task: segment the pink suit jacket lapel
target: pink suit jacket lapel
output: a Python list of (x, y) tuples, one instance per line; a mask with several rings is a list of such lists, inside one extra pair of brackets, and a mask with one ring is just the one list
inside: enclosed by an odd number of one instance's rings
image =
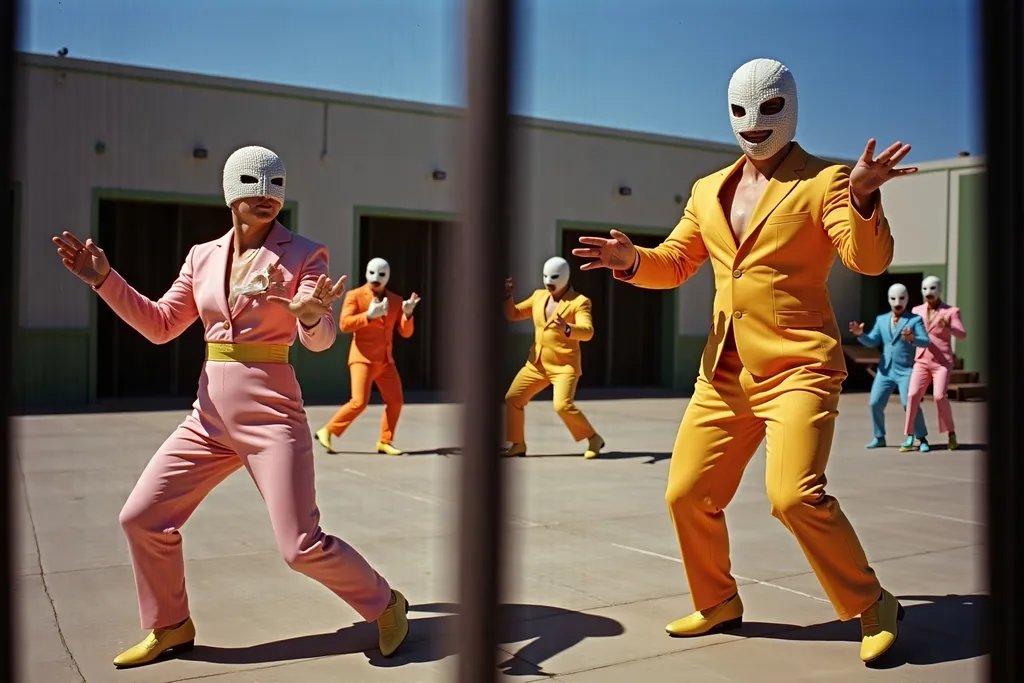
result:
[[(257, 254), (247, 277), (247, 282), (257, 273), (264, 269), (277, 267), (284, 253), (284, 246), (291, 241), (291, 233), (276, 220), (264, 243)], [(232, 318), (237, 316), (252, 302), (253, 298), (242, 294), (236, 301), (231, 313)], [(224, 269), (224, 282), (227, 283), (227, 275), (228, 259), (232, 245), (231, 239), (232, 233), (229, 233), (227, 244), (228, 250), (222, 261)], [(221, 288), (227, 305), (226, 284)]]

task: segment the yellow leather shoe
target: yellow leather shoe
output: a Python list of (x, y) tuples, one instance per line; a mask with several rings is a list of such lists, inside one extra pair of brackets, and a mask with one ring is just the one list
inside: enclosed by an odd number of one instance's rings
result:
[(384, 657), (389, 657), (395, 653), (408, 636), (409, 626), (407, 615), (409, 608), (408, 602), (402, 593), (396, 590), (392, 590), (394, 600), (377, 619), (379, 634), (379, 649)]
[(738, 594), (728, 600), (710, 609), (697, 611), (688, 616), (666, 625), (666, 632), (675, 637), (695, 637), (721, 631), (735, 630), (742, 626), (743, 604)]
[(502, 455), (505, 457), (514, 457), (525, 456), (527, 453), (527, 448), (525, 443), (514, 443), (502, 451)]
[(948, 434), (948, 450), (952, 451), (958, 449), (958, 440), (956, 435), (953, 431)]
[(391, 443), (378, 442), (376, 445), (376, 450), (378, 454), (395, 455), (402, 455), (403, 451), (395, 447)]
[(598, 435), (596, 434), (589, 438), (587, 448), (584, 454), (584, 458), (589, 459), (593, 459), (598, 458), (601, 450), (605, 445), (605, 441)]
[(333, 454), (337, 452), (333, 449), (332, 440), (332, 435), (325, 426), (317, 431), (315, 435), (319, 443), (325, 448), (328, 453)]
[(177, 627), (155, 629), (141, 642), (117, 656), (113, 661), (114, 667), (123, 668), (139, 666), (153, 662), (165, 654), (187, 652), (193, 648), (196, 633), (193, 621), (189, 618)]
[(893, 595), (887, 591), (883, 590), (881, 599), (860, 616), (862, 632), (862, 643), (860, 651), (862, 662), (869, 663), (880, 657), (893, 646), (898, 636), (898, 622), (903, 620), (905, 613), (904, 609)]

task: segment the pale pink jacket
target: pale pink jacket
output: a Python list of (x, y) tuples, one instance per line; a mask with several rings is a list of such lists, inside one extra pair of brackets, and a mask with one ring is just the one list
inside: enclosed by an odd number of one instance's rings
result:
[[(240, 296), (230, 311), (226, 291), (228, 260), (232, 246), (233, 230), (229, 230), (222, 238), (191, 247), (177, 278), (166, 293), (155, 302), (136, 291), (114, 269), (96, 291), (118, 316), (153, 343), (162, 344), (175, 339), (198, 318), (203, 322), (206, 342), (226, 342), (292, 345), (297, 334), (303, 346), (314, 352), (326, 350), (334, 343), (337, 334), (332, 313), (329, 309), (318, 325), (308, 330), (282, 305), (268, 302), (261, 296)], [(251, 273), (275, 264), (278, 268), (273, 294), (290, 298), (300, 290), (312, 292), (320, 275), (329, 273), (329, 257), (325, 247), (290, 231), (276, 221), (263, 246), (255, 257)]]
[[(925, 324), (930, 342), (927, 347), (916, 349), (915, 360), (933, 360), (941, 365), (952, 368), (954, 364), (954, 355), (952, 345), (952, 338), (964, 339), (968, 336), (961, 321), (959, 308), (943, 302), (933, 312), (930, 322), (927, 317), (928, 303), (913, 307), (912, 312), (920, 316)], [(944, 327), (939, 325), (939, 320), (946, 320), (949, 324)]]

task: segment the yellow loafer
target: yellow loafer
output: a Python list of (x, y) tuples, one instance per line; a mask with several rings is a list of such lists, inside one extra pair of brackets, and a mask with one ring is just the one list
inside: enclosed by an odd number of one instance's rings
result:
[(189, 618), (177, 627), (155, 629), (141, 642), (118, 655), (113, 661), (114, 667), (123, 668), (139, 666), (153, 662), (165, 654), (176, 654), (189, 651), (193, 648), (196, 635), (196, 631), (192, 620)]
[(409, 625), (407, 615), (410, 606), (404, 595), (396, 590), (392, 590), (394, 600), (377, 619), (379, 634), (379, 649), (384, 657), (391, 657), (404, 642), (409, 632)]
[(705, 635), (716, 632), (734, 630), (741, 627), (744, 607), (738, 594), (728, 600), (710, 609), (697, 611), (666, 626), (666, 632), (675, 637), (693, 637)]
[(378, 442), (376, 445), (376, 450), (378, 454), (395, 455), (402, 455), (403, 451), (395, 447), (391, 443)]
[(898, 636), (898, 622), (902, 621), (905, 615), (904, 609), (893, 595), (887, 591), (883, 590), (881, 599), (860, 616), (862, 631), (861, 658), (864, 663), (869, 663), (879, 658), (895, 644)]

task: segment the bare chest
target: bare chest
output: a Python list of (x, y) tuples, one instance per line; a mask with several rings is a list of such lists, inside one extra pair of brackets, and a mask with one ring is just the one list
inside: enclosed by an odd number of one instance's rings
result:
[(723, 187), (720, 197), (722, 207), (737, 245), (741, 242), (749, 228), (752, 215), (765, 191), (768, 185), (768, 180), (749, 181), (745, 180), (738, 174), (730, 178)]
[(235, 290), (247, 284), (252, 265), (258, 250), (254, 249), (244, 253), (236, 258), (233, 254), (230, 258), (230, 265), (228, 269), (228, 280), (226, 284), (229, 307), (233, 307), (236, 303), (237, 297), (234, 293)]
[(545, 318), (548, 319), (552, 318), (557, 308), (557, 303), (550, 297), (549, 297), (545, 306)]

